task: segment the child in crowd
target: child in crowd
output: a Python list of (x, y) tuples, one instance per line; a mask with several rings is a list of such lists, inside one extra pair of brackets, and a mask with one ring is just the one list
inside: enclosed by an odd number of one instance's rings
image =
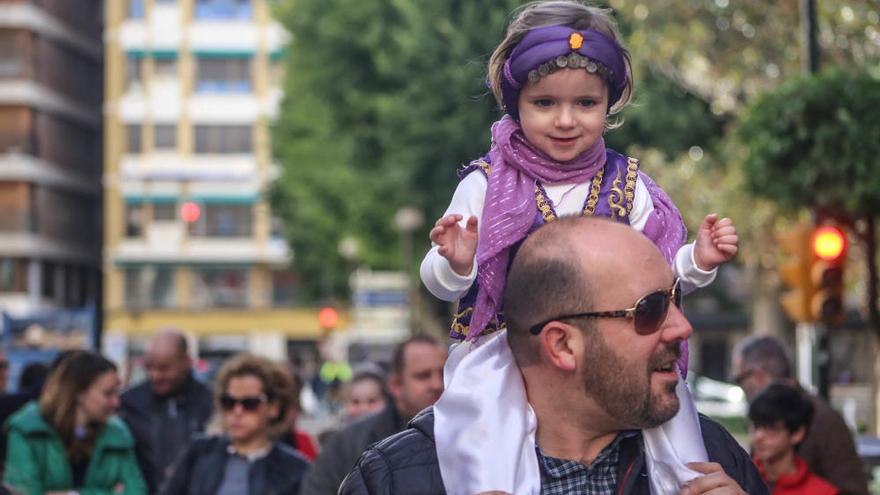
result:
[[(519, 243), (539, 226), (563, 215), (597, 215), (630, 225), (650, 238), (662, 251), (685, 291), (710, 284), (719, 265), (734, 258), (739, 242), (731, 220), (708, 214), (697, 232), (695, 243), (683, 245), (687, 234), (679, 212), (665, 193), (639, 167), (639, 161), (605, 147), (603, 133), (617, 125), (613, 117), (629, 103), (633, 89), (629, 53), (622, 47), (610, 12), (570, 0), (529, 3), (514, 19), (489, 61), (488, 82), (505, 115), (491, 127), (492, 145), (486, 155), (472, 162), (460, 172), (461, 180), (446, 211), (429, 234), (434, 245), (421, 264), (421, 277), (427, 288), (440, 299), (460, 302), (452, 326), (451, 337), (468, 341), (452, 350), (445, 371), (446, 392), (435, 407), (435, 433), (444, 481), (451, 493), (475, 493), (494, 490), (534, 494), (535, 480), (521, 474), (535, 453), (525, 448), (531, 432), (515, 433), (528, 423), (528, 409), (523, 387), (502, 331), (504, 327), (502, 301), (507, 267)], [(684, 460), (703, 460), (705, 453), (701, 445), (693, 452), (662, 437), (653, 443), (646, 434), (648, 449), (666, 445), (674, 451), (667, 467), (678, 485), (697, 475), (684, 466)], [(698, 428), (690, 396), (675, 421)], [(686, 373), (687, 353), (684, 344), (678, 369)], [(680, 394), (688, 394), (682, 384)]]
[(797, 455), (796, 449), (805, 436), (813, 414), (813, 407), (809, 398), (796, 388), (781, 383), (770, 385), (753, 400), (749, 408), (749, 433), (754, 460), (772, 495), (836, 495), (840, 491), (824, 479), (810, 471), (805, 461)]

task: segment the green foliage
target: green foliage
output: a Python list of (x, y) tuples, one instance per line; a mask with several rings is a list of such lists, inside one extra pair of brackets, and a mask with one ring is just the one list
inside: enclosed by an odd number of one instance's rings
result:
[[(393, 227), (393, 215), (401, 206), (414, 206), (424, 211), (428, 225), (444, 211), (456, 183), (455, 169), (486, 151), (489, 140), (489, 125), (498, 115), (484, 85), (486, 59), (505, 30), (508, 14), (519, 2), (507, 0), (486, 4), (478, 1), (326, 0), (299, 0), (281, 5), (276, 14), (292, 35), (282, 107), (273, 135), (276, 156), (284, 171), (273, 192), (273, 206), (286, 222), (286, 235), (294, 250), (294, 263), (307, 294), (316, 297), (344, 294), (346, 270), (338, 252), (340, 238), (355, 237), (360, 245), (359, 262), (375, 268), (400, 268), (399, 234)], [(416, 257), (427, 248), (427, 225), (414, 233)]]
[(880, 111), (880, 80), (866, 74), (835, 70), (818, 76), (797, 78), (756, 99), (746, 112), (737, 134), (748, 150), (743, 164), (747, 187), (752, 191), (787, 208), (814, 207), (833, 215), (845, 215), (857, 218), (880, 208)]

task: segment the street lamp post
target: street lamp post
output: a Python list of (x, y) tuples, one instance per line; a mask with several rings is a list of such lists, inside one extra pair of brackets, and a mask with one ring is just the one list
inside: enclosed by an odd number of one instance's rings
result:
[(410, 312), (410, 333), (414, 333), (417, 326), (418, 318), (418, 306), (416, 285), (413, 279), (412, 271), (413, 255), (413, 242), (412, 235), (414, 231), (423, 225), (424, 221), (424, 215), (422, 211), (414, 207), (406, 206), (399, 209), (394, 216), (394, 223), (401, 236), (401, 260), (402, 270), (406, 275)]

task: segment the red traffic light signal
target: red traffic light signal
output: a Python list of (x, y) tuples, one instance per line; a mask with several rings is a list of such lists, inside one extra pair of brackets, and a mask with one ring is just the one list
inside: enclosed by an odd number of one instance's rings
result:
[(334, 308), (330, 307), (323, 307), (318, 313), (318, 322), (322, 329), (327, 330), (332, 330), (338, 324), (339, 318), (338, 312)]
[(843, 300), (843, 285), (847, 243), (845, 231), (835, 225), (827, 224), (812, 226), (800, 224), (778, 235), (777, 240), (780, 247), (788, 256), (787, 260), (779, 265), (778, 272), (781, 280), (792, 289), (781, 296), (780, 301), (784, 309), (791, 319), (797, 322), (822, 322), (832, 324), (842, 321), (845, 311)]
[(814, 231), (812, 243), (813, 253), (820, 259), (828, 261), (834, 261), (843, 256), (846, 250), (846, 239), (844, 234), (839, 228), (829, 225), (823, 225)]
[(187, 223), (194, 223), (200, 218), (201, 214), (201, 210), (200, 206), (196, 203), (191, 201), (187, 201), (181, 205), (180, 210), (180, 216), (183, 221)]
[(839, 323), (844, 319), (845, 311), (843, 296), (843, 285), (847, 243), (845, 234), (843, 230), (834, 225), (826, 224), (816, 228), (812, 236), (812, 248), (813, 260), (810, 274), (811, 282), (815, 290), (810, 302), (810, 315), (812, 320), (832, 324)]

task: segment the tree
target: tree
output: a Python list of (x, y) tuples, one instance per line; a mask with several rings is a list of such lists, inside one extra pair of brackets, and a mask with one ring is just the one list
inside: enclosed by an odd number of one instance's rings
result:
[[(361, 262), (374, 268), (400, 268), (398, 238), (391, 219), (401, 206), (419, 207), (431, 222), (442, 213), (454, 189), (456, 168), (488, 150), (489, 124), (500, 116), (485, 87), (485, 62), (506, 28), (509, 12), (521, 2), (510, 0), (487, 3), (474, 0), (431, 1), (365, 0), (299, 0), (278, 5), (278, 17), (292, 35), (286, 68), (285, 95), (273, 134), (274, 151), (283, 171), (272, 192), (273, 205), (285, 221), (286, 235), (293, 247), (295, 268), (301, 275), (306, 295), (313, 298), (344, 294), (346, 269), (337, 249), (341, 238), (354, 237), (360, 245)], [(418, 251), (427, 248), (427, 227), (416, 233)]]
[(880, 80), (866, 73), (833, 70), (818, 76), (806, 76), (794, 79), (777, 89), (758, 98), (749, 106), (737, 133), (747, 150), (743, 165), (747, 187), (756, 194), (774, 201), (785, 209), (810, 208), (823, 214), (845, 219), (857, 228), (856, 233), (865, 246), (868, 277), (867, 306), (870, 320), (880, 339), (880, 313), (878, 309), (878, 271), (876, 261), (876, 213), (880, 205), (880, 115), (876, 110), (880, 104)]

